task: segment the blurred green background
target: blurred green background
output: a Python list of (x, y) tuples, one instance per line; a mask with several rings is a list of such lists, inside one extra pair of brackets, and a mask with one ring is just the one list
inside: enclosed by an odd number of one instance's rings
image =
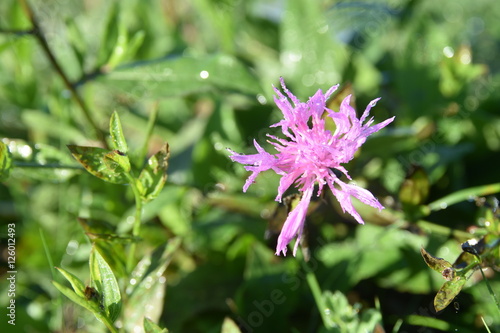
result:
[[(129, 187), (106, 183), (81, 170), (65, 145), (101, 146), (112, 111), (119, 112), (132, 157), (145, 146), (152, 155), (167, 140), (171, 149), (167, 184), (157, 199), (145, 206), (139, 254), (146, 254), (176, 236), (182, 241), (165, 273), (164, 297), (145, 296), (143, 303), (157, 310), (157, 321), (172, 332), (220, 332), (224, 317), (230, 317), (246, 332), (322, 332), (321, 319), (304, 274), (302, 258), (274, 256), (275, 238), (286, 209), (274, 202), (279, 178), (271, 173), (262, 174), (245, 195), (240, 191), (249, 173), (229, 160), (226, 147), (245, 154), (255, 152), (251, 141), (255, 138), (267, 149), (265, 133), (279, 134), (268, 127), (281, 117), (274, 104), (272, 87), (283, 76), (289, 89), (302, 100), (337, 83), (355, 95), (358, 114), (374, 98), (383, 97), (372, 111), (376, 123), (396, 115), (394, 123), (367, 141), (347, 170), (357, 183), (371, 190), (387, 209), (380, 214), (360, 205), (366, 224), (361, 227), (341, 212), (334, 199), (326, 197), (308, 219), (308, 246), (312, 255), (309, 264), (323, 291), (339, 292), (351, 303), (331, 311), (336, 314), (348, 313), (338, 321), (370, 321), (362, 315), (374, 311), (379, 332), (486, 332), (481, 316), (492, 331), (500, 330), (500, 315), (484, 283), (474, 278), (448, 309), (436, 314), (431, 301), (444, 280), (426, 266), (420, 254), (420, 246), (452, 262), (459, 253), (462, 240), (453, 230), (472, 231), (471, 226), (484, 227), (483, 211), (470, 200), (435, 211), (424, 218), (401, 202), (398, 189), (416, 164), (424, 170), (430, 185), (429, 197), (415, 205), (421, 207), (457, 190), (498, 182), (500, 154), (500, 20), (500, 7), (496, 1), (416, 1), (391, 0), (350, 1), (178, 0), (162, 1), (36, 0), (28, 1), (47, 44), (40, 43), (22, 1), (4, 0), (0, 2), (0, 138), (8, 146), (15, 162), (9, 176), (0, 183), (0, 229), (2, 257), (1, 308), (7, 307), (6, 254), (7, 224), (16, 223), (16, 284), (17, 326), (9, 326), (3, 314), (0, 324), (3, 332), (104, 332), (104, 327), (88, 311), (73, 304), (53, 287), (51, 280), (65, 281), (51, 266), (63, 267), (88, 282), (88, 257), (92, 244), (77, 218), (105, 221), (116, 234), (125, 235), (130, 231), (135, 202)], [(147, 133), (148, 120), (155, 109), (159, 111), (151, 137)], [(489, 269), (490, 284), (500, 292), (500, 279)], [(133, 304), (130, 311), (144, 311), (144, 305)], [(115, 249), (124, 245), (118, 241), (109, 241)], [(72, 88), (81, 96), (80, 103), (72, 94)], [(68, 81), (55, 68), (57, 62)]]

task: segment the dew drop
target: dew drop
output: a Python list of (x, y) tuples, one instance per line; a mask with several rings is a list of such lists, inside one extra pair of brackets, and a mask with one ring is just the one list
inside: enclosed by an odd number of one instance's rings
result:
[(264, 95), (260, 94), (258, 94), (257, 97), (258, 102), (262, 105), (265, 105), (267, 102), (267, 100)]
[(454, 51), (452, 47), (448, 46), (445, 46), (443, 50), (443, 54), (448, 58), (452, 58), (454, 54)]
[(19, 147), (18, 151), (21, 156), (25, 158), (31, 157), (32, 151), (31, 147), (27, 145), (22, 145), (24, 146)]
[(204, 70), (200, 72), (200, 77), (203, 79), (207, 79), (209, 76), (209, 72), (205, 70)]
[(75, 240), (71, 240), (68, 244), (66, 249), (66, 253), (69, 255), (74, 255), (76, 252), (79, 246), (79, 242)]

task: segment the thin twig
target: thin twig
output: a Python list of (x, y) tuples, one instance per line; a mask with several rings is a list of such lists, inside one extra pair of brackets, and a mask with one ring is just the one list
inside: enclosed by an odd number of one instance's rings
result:
[(78, 80), (74, 81), (74, 86), (77, 87), (83, 85), (87, 82), (95, 79), (99, 77), (108, 73), (105, 68), (101, 66), (92, 70), (89, 72), (84, 72), (80, 78)]
[(34, 29), (19, 30), (13, 29), (8, 29), (0, 28), (0, 34), (11, 34), (19, 36), (30, 35), (36, 34), (35, 33)]
[(108, 146), (103, 133), (97, 125), (94, 120), (88, 107), (71, 82), (52, 52), (49, 46), (44, 34), (43, 34), (33, 11), (26, 0), (19, 0), (33, 27), (32, 30), (35, 37), (39, 42), (44, 52), (48, 58), (51, 64), (63, 81), (67, 89), (71, 92), (73, 97), (82, 110), (85, 117), (88, 122), (94, 130), (99, 141), (106, 147)]

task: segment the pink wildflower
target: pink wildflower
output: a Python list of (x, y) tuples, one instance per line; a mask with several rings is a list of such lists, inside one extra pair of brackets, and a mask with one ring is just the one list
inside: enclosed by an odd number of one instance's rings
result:
[[(339, 202), (344, 212), (348, 211), (360, 224), (365, 223), (352, 205), (351, 196), (380, 210), (384, 208), (369, 191), (358, 186), (341, 181), (335, 174), (333, 169), (338, 170), (351, 180), (347, 170), (341, 165), (350, 161), (359, 147), (365, 142), (367, 137), (383, 128), (393, 121), (394, 117), (372, 126), (373, 118), (365, 122), (370, 110), (380, 98), (370, 101), (361, 118), (357, 119), (355, 110), (349, 105), (351, 96), (347, 96), (341, 104), (339, 113), (326, 108), (326, 101), (339, 86), (332, 86), (324, 95), (320, 90), (305, 103), (300, 102), (286, 87), (281, 77), (281, 84), (286, 96), (274, 87), (276, 93), (275, 102), (284, 115), (284, 119), (270, 127), (280, 127), (287, 140), (268, 135), (273, 141), (269, 141), (279, 153), (273, 155), (267, 152), (254, 140), (254, 144), (258, 154), (242, 155), (230, 150), (232, 160), (245, 165), (246, 170), (252, 171), (243, 188), (244, 193), (254, 181), (260, 172), (271, 169), (281, 176), (276, 201), (281, 202), (283, 194), (293, 183), (302, 194), (300, 202), (289, 214), (284, 224), (278, 239), (276, 254), (286, 254), (288, 242), (297, 237), (293, 252), (294, 257), (301, 238), (307, 211), (313, 192), (315, 184), (318, 184), (318, 197), (324, 186), (328, 186)], [(322, 117), (325, 111), (337, 126), (333, 133), (325, 128), (325, 121)]]

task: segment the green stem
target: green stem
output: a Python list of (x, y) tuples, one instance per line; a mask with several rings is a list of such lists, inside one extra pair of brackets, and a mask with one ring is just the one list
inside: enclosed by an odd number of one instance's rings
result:
[(476, 197), (489, 195), (500, 192), (500, 183), (495, 183), (493, 184), (485, 185), (464, 189), (450, 194), (429, 204), (428, 207), (431, 211), (436, 211), (444, 209), (453, 204), (467, 200)]
[(142, 164), (142, 161), (146, 158), (148, 149), (148, 145), (150, 141), (151, 136), (153, 132), (155, 122), (156, 122), (158, 115), (159, 108), (158, 106), (158, 102), (156, 102), (153, 106), (148, 122), (143, 145), (140, 151), (140, 158), (138, 159)]
[(69, 169), (86, 170), (80, 165), (64, 165), (52, 163), (46, 164), (41, 164), (33, 162), (20, 162), (14, 161), (13, 164), (15, 167), (22, 168), (41, 168), (62, 169)]
[(485, 282), (487, 286), (489, 292), (495, 302), (496, 305), (498, 310), (500, 311), (500, 304), (489, 282), (487, 278), (486, 278), (482, 269), (482, 267), (480, 267), (480, 269), (483, 279)]
[(500, 311), (500, 304), (489, 282), (484, 273), (482, 268), (480, 264), (481, 260), (481, 259), (478, 254), (476, 257), (479, 262), (479, 269), (485, 282), (489, 292), (493, 299), (496, 305), (498, 310)]
[(107, 317), (102, 315), (98, 313), (94, 313), (102, 323), (104, 323), (107, 328), (108, 328), (110, 332), (114, 333), (118, 333), (118, 332), (117, 328), (113, 325), (113, 323), (109, 321), (109, 320)]
[(314, 273), (303, 259), (304, 258), (299, 258), (299, 260), (302, 259), (302, 265), (306, 273), (306, 279), (318, 309), (324, 325), (328, 329), (335, 327), (325, 311), (327, 308), (323, 298), (321, 289)]
[(129, 182), (134, 193), (136, 209), (135, 210), (134, 223), (132, 231), (132, 236), (133, 240), (129, 250), (127, 261), (127, 271), (131, 272), (134, 266), (135, 258), (135, 253), (137, 245), (136, 240), (140, 234), (141, 221), (142, 211), (143, 202), (139, 190), (136, 185), (136, 180), (130, 175), (128, 175)]
[(33, 35), (34, 34), (34, 30), (32, 29), (20, 30), (12, 29), (8, 29), (0, 28), (0, 33), (3, 34), (11, 34), (19, 36), (29, 35)]

